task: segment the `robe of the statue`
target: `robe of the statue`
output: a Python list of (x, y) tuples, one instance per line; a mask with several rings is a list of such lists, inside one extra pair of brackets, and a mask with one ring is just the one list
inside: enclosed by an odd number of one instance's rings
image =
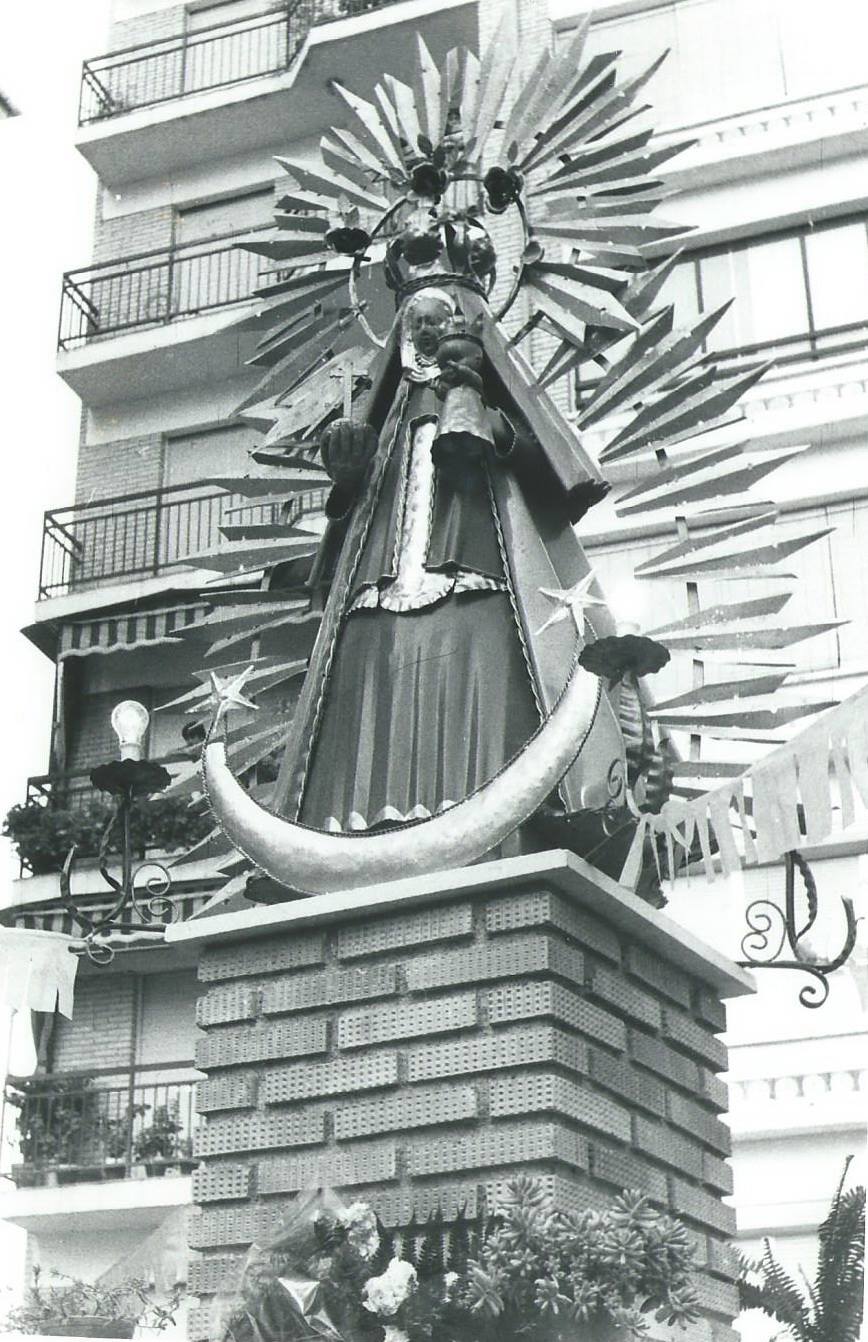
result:
[[(505, 381), (492, 364), (486, 370), (486, 395), (507, 430), (501, 441), (456, 463), (438, 455), (437, 441), (442, 409), (430, 383), (410, 378), (392, 350), (372, 399), (380, 446), (359, 488), (334, 485), (327, 510), (330, 521), (317, 571), (329, 584), (323, 619), (271, 809), (318, 829), (352, 831), (425, 818), (460, 801), (490, 779), (520, 752), (562, 690), (575, 656), (577, 636), (572, 617), (539, 631), (555, 608), (542, 591), (566, 588), (589, 571), (570, 525), (575, 504), (536, 437), (541, 412), (517, 377)], [(621, 738), (602, 688), (593, 731), (593, 768), (580, 758), (567, 774), (553, 803), (566, 813), (603, 805), (611, 792), (608, 775), (621, 753)], [(492, 352), (508, 374), (513, 370), (500, 346)]]

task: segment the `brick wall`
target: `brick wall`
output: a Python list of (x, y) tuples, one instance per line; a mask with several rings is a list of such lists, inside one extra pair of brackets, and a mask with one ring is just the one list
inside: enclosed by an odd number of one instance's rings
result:
[(116, 21), (111, 26), (107, 50), (114, 51), (164, 38), (180, 35), (184, 31), (186, 9), (186, 5), (176, 5), (122, 20)]
[(95, 1069), (116, 1068), (123, 1073), (131, 1066), (134, 1055), (134, 1007), (138, 981), (131, 975), (105, 974), (79, 977), (75, 990), (75, 1010), (72, 1021), (58, 1015), (52, 1043), (52, 1070), (56, 1072), (85, 1072)]
[(110, 443), (89, 444), (83, 438), (79, 452), (76, 483), (76, 502), (85, 503), (104, 498), (159, 488), (162, 478), (163, 439), (161, 434), (153, 433)]
[(121, 259), (142, 253), (168, 248), (172, 244), (173, 212), (171, 205), (165, 204), (148, 209), (106, 219), (98, 212), (95, 230), (93, 252), (93, 264)]
[(690, 1333), (694, 1342), (735, 1338), (727, 1324), (738, 1310), (726, 1245), (735, 1217), (720, 1199), (730, 1191), (729, 1132), (717, 1116), (726, 1106), (726, 1090), (716, 1075), (726, 1064), (725, 1050), (714, 1034), (724, 1027), (724, 1010), (705, 986), (558, 895), (536, 891), (471, 902), (461, 901), (371, 921), (205, 949), (200, 967), (198, 1066), (208, 1075), (199, 1088), (201, 1121), (193, 1198), (200, 1204), (190, 1224), (193, 1289), (204, 1298), (191, 1327), (193, 1339), (208, 1335), (208, 1295), (233, 1272), (243, 1248), (275, 1224), (296, 1191), (322, 1183), (336, 1185), (352, 1197), (370, 1197), (387, 1223), (400, 1224), (439, 1205), (447, 1216), (498, 1196), (512, 1172), (531, 1171), (543, 1178), (549, 1197), (564, 1208), (601, 1207), (624, 1186), (639, 1187), (684, 1218), (699, 1251), (701, 1296), (710, 1318)]

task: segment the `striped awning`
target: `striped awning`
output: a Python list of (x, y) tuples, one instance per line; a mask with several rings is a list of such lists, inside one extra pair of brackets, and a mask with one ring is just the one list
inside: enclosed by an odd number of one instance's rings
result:
[[(68, 936), (81, 936), (81, 930), (66, 909), (55, 904), (48, 904), (29, 908), (18, 908), (10, 920), (12, 928), (56, 933)], [(185, 921), (193, 917), (206, 907), (214, 893), (214, 889), (173, 892), (171, 897), (176, 909), (175, 922)], [(99, 897), (94, 897), (83, 904), (87, 913), (96, 919), (109, 911), (109, 901), (101, 903)], [(134, 929), (127, 933), (120, 933), (111, 939), (113, 945), (135, 947), (137, 934)], [(152, 941), (153, 925), (150, 925)], [(129, 914), (132, 920), (136, 914)], [(146, 892), (138, 892), (146, 896)]]
[(183, 630), (206, 615), (209, 609), (206, 604), (198, 604), (107, 614), (94, 618), (64, 622), (61, 628), (58, 660), (69, 657), (120, 652), (170, 642)]

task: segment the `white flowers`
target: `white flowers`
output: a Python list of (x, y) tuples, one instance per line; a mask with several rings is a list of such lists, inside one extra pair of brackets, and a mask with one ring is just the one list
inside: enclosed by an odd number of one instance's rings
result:
[(376, 1254), (380, 1243), (375, 1214), (367, 1203), (357, 1202), (350, 1205), (340, 1216), (340, 1221), (347, 1234), (347, 1241), (358, 1253), (362, 1259), (369, 1260)]
[[(369, 1311), (382, 1317), (392, 1317), (404, 1303), (417, 1285), (417, 1276), (415, 1268), (411, 1264), (396, 1257), (391, 1260), (385, 1271), (381, 1276), (368, 1279), (363, 1288), (363, 1306)], [(386, 1339), (386, 1342), (401, 1342), (397, 1335)]]

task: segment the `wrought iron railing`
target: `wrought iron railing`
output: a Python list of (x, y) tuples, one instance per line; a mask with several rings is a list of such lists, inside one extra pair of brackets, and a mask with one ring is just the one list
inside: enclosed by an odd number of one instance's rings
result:
[(83, 62), (79, 109), (79, 125), (94, 123), (137, 109), (280, 72), (289, 68), (312, 26), (381, 9), (398, 0), (290, 0), (243, 19), (219, 23), (196, 31), (155, 39)]
[(130, 1072), (124, 1084), (117, 1084), (117, 1075), (54, 1075), (8, 1079), (6, 1091), (7, 1132), (12, 1128), (8, 1118), (15, 1114), (18, 1137), (19, 1162), (12, 1165), (12, 1177), (19, 1186), (125, 1178), (132, 1174), (160, 1175), (170, 1171), (182, 1172), (192, 1167), (195, 1115), (195, 1081), (188, 1079), (156, 1079), (173, 1071), (191, 1071), (192, 1064), (161, 1064), (152, 1079), (145, 1068)]
[(66, 594), (72, 590), (158, 574), (190, 562), (192, 556), (219, 543), (221, 523), (230, 520), (234, 523), (264, 523), (291, 522), (324, 506), (325, 494), (321, 491), (293, 500), (291, 504), (260, 503), (212, 486), (175, 486), (46, 511), (44, 518), (39, 588), (39, 599)]
[(275, 270), (272, 264), (237, 246), (238, 232), (211, 239), (138, 254), (69, 272), (63, 276), (58, 335), (58, 349), (75, 348), (102, 337), (169, 322), (247, 301)]

